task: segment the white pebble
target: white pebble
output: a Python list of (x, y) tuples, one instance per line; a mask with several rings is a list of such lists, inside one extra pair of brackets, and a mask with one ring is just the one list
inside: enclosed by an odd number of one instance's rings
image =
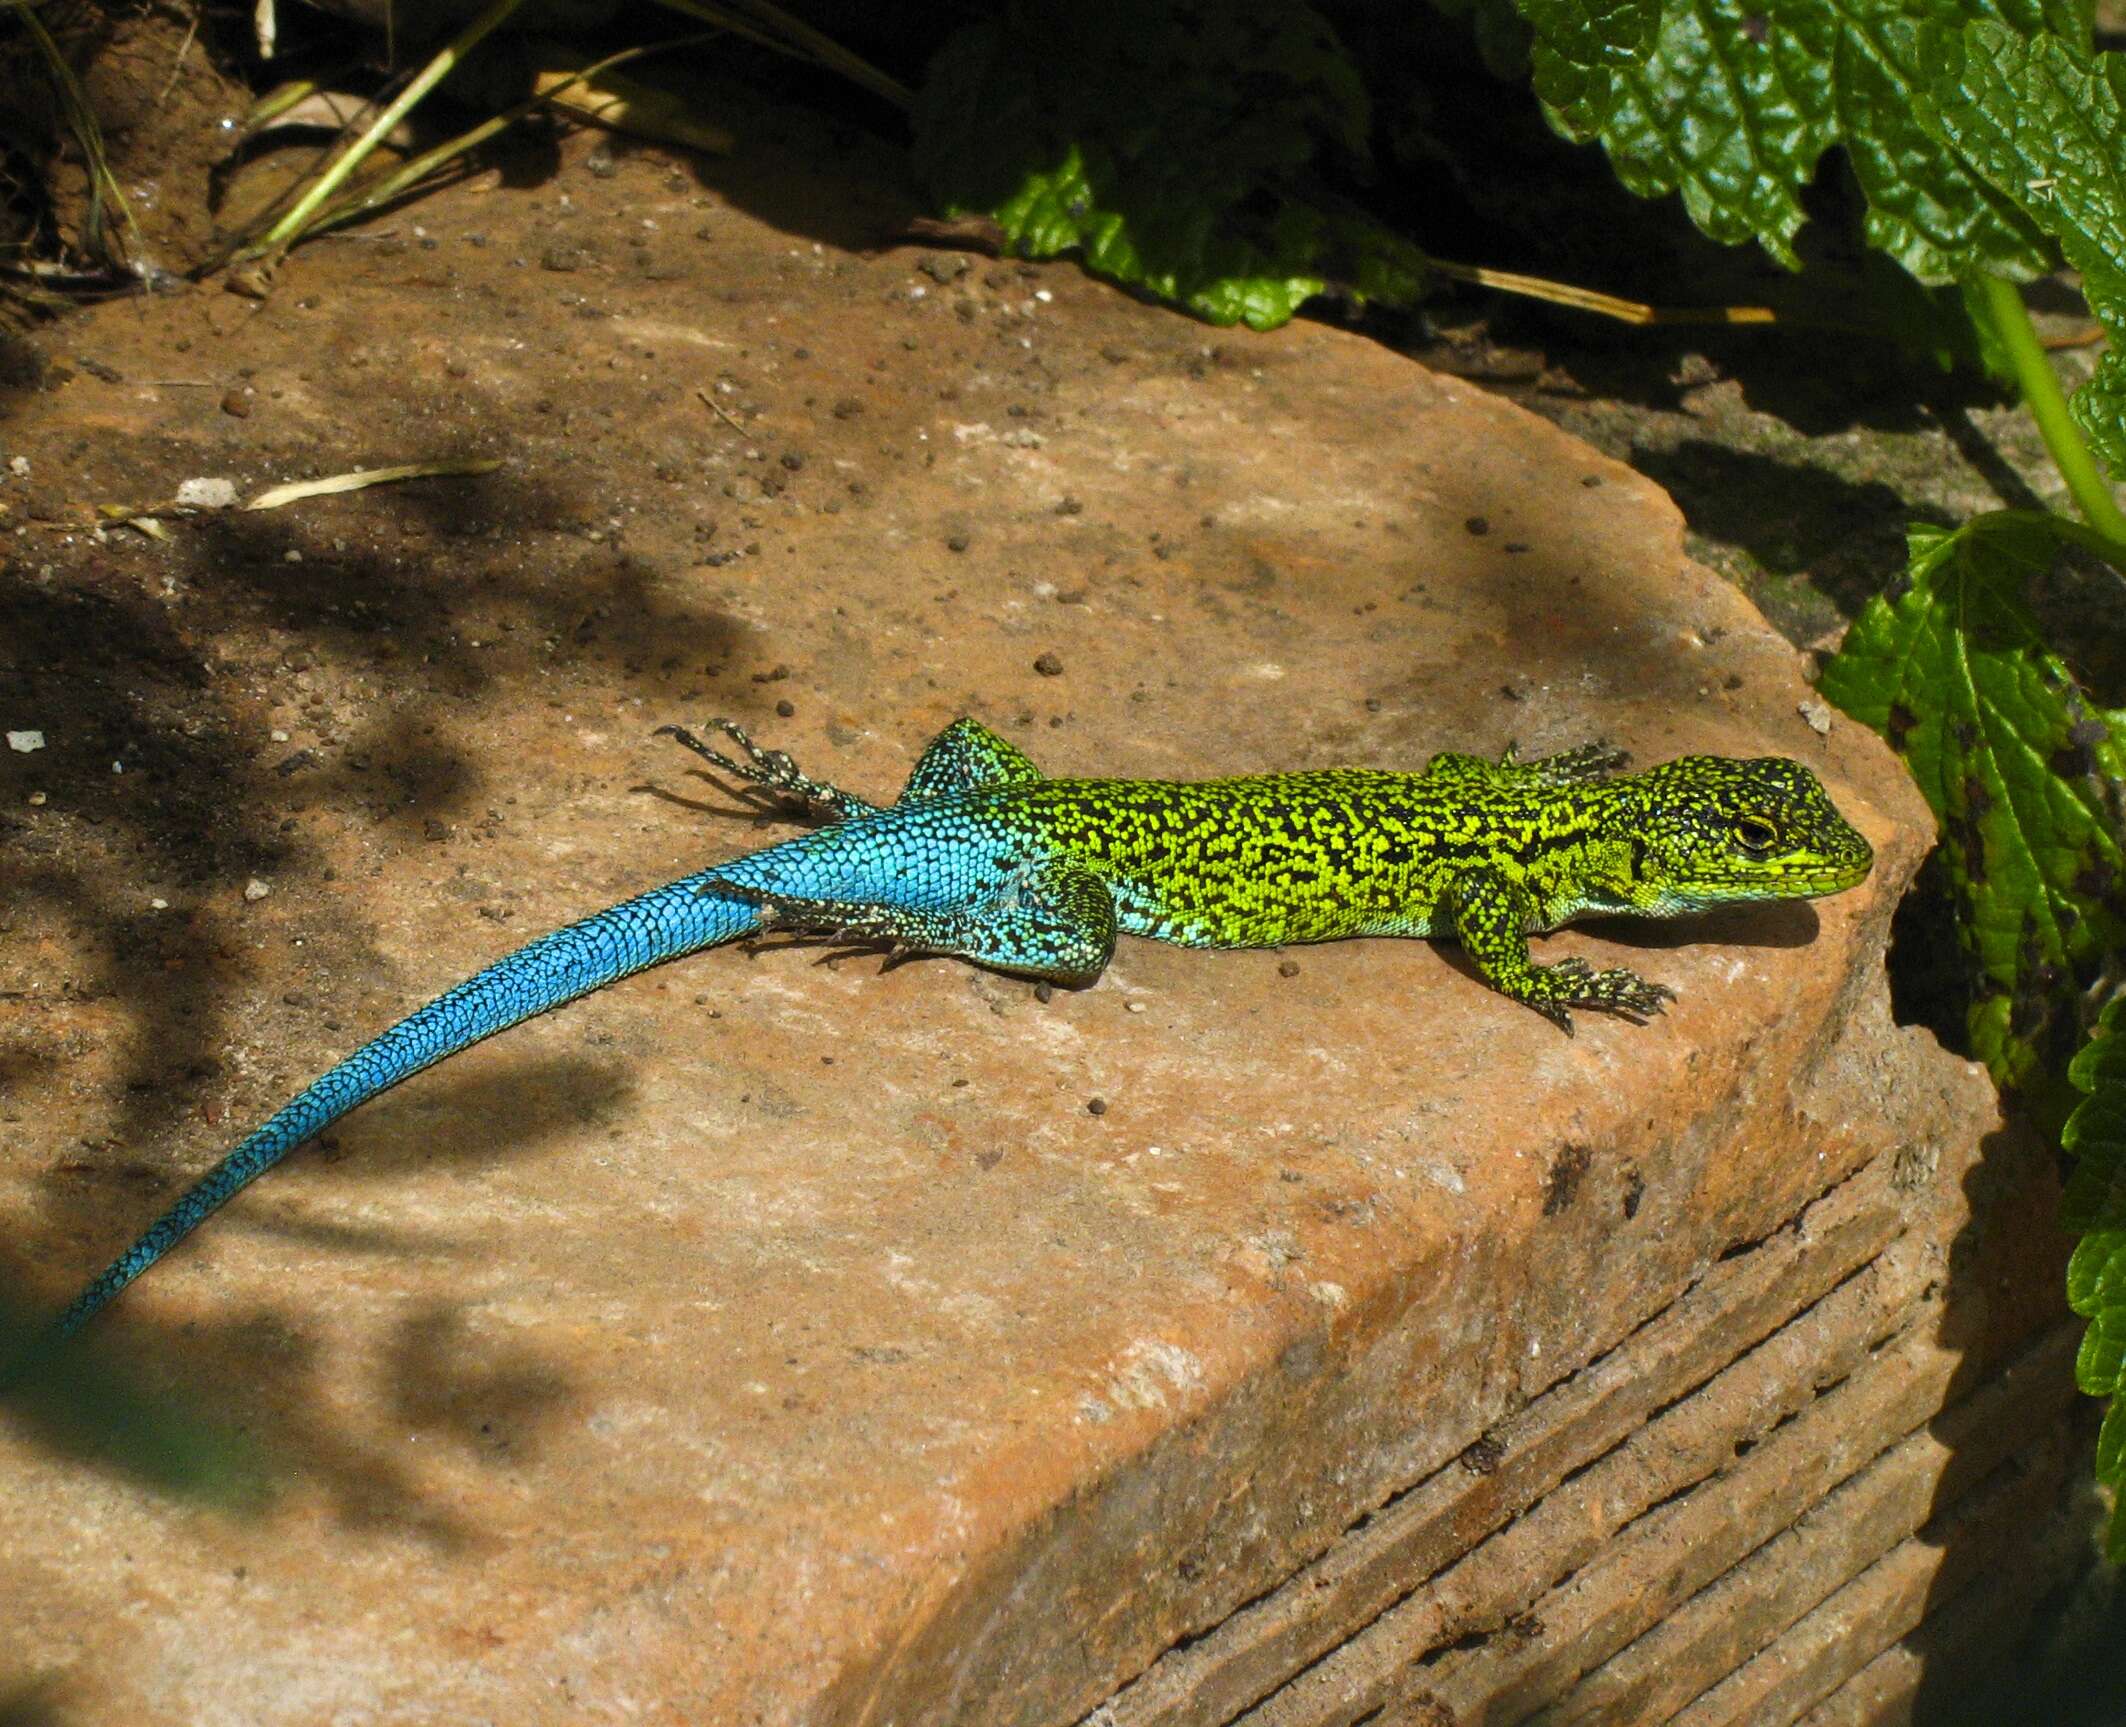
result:
[(248, 902), (257, 902), (269, 896), (271, 890), (265, 881), (255, 877), (246, 882), (243, 892), (243, 897)]
[(225, 509), (233, 507), (238, 499), (234, 482), (226, 478), (214, 477), (199, 477), (185, 480), (176, 488), (175, 501), (178, 505), (206, 509)]
[(45, 747), (45, 736), (41, 730), (10, 730), (5, 734), (9, 749), (19, 753), (30, 753)]

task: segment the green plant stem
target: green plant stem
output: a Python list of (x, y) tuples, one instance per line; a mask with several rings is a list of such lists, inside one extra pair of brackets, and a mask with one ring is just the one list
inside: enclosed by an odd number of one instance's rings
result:
[(360, 138), (311, 185), (304, 195), (258, 242), (237, 255), (246, 258), (265, 256), (276, 259), (301, 235), (315, 210), (333, 195), (385, 135), (488, 34), (517, 10), (524, 0), (496, 0), (436, 55), (376, 118)]
[(1979, 299), (2001, 352), (2007, 357), (2024, 398), (2082, 516), (2109, 543), (2109, 561), (2119, 566), (2126, 557), (2126, 512), (2122, 512), (2109, 483), (2069, 413), (2066, 397), (2033, 325), (2018, 287), (2008, 280), (1988, 274), (1979, 278)]

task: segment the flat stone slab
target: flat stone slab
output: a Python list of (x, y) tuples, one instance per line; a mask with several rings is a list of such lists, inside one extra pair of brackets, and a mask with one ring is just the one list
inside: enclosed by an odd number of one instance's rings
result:
[[(1795, 655), (1735, 592), (1686, 561), (1676, 512), (1655, 488), (1519, 409), (1327, 327), (1221, 336), (1057, 270), (852, 249), (879, 211), (769, 153), (707, 190), (649, 155), (519, 193), (475, 182), (417, 207), (425, 244), (313, 246), (262, 309), (212, 291), (88, 312), (49, 343), (102, 364), (11, 403), (5, 603), (25, 626), (24, 714), (48, 747), (0, 758), (0, 835), (21, 877), (0, 947), (8, 1084), (0, 1174), (8, 1287), (60, 1300), (256, 1117), (399, 1014), (540, 931), (777, 832), (649, 731), (722, 712), (852, 790), (886, 794), (933, 731), (973, 712), (1056, 771), (1181, 777), (1615, 741), (1637, 755), (1786, 753), (1813, 765), (1878, 852), (1871, 882), (1827, 903), (1565, 932), (1541, 949), (1631, 965), (1679, 991), (1651, 1026), (1586, 1017), (1570, 1041), (1425, 942), (1209, 956), (1128, 941), (1098, 988), (1051, 997), (976, 970), (779, 943), (710, 954), (627, 983), (458, 1058), (363, 1112), (236, 1202), (101, 1323), (96, 1373), (233, 1431), (226, 1462), (173, 1487), (168, 1446), (92, 1441), (40, 1403), (0, 1419), (0, 1673), (70, 1721), (1065, 1722), (1280, 1580), (1668, 1305), (1730, 1247), (1761, 1239), (1925, 1118), (1976, 1133), (1986, 1102), (1973, 1070), (1888, 1024), (1881, 960), (1890, 911), (1927, 845), (1925, 811), (1878, 741), (1817, 709)], [(77, 505), (164, 498), (201, 475), (267, 482), (447, 454), (501, 457), (500, 472), (170, 524), (168, 545), (55, 528)]]

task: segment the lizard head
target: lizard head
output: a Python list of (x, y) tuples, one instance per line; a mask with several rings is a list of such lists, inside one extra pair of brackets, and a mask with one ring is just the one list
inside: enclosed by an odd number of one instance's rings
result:
[(1815, 897), (1848, 889), (1866, 878), (1874, 860), (1868, 841), (1843, 818), (1809, 768), (1786, 758), (1736, 759), (1696, 756), (1668, 762), (1635, 777), (1634, 786), (1641, 795), (1635, 851), (1641, 891), (1659, 911), (1695, 910), (1737, 901)]

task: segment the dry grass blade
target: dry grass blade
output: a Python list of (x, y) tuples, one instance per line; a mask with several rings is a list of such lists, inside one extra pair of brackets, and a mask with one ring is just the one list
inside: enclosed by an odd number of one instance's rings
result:
[(906, 86), (825, 35), (766, 0), (741, 0), (737, 6), (720, 5), (713, 0), (658, 0), (665, 8), (723, 29), (763, 46), (836, 72), (905, 110), (913, 106), (913, 92)]
[(247, 511), (271, 510), (313, 497), (356, 491), (377, 485), (427, 477), (477, 476), (498, 470), (502, 464), (498, 459), (474, 458), (412, 463), (367, 470), (353, 471), (306, 481), (293, 482), (268, 489), (241, 506)]
[(1441, 275), (1513, 295), (1585, 311), (1633, 325), (1765, 325), (1786, 322), (1770, 307), (1743, 305), (1718, 307), (1666, 308), (1628, 300), (1573, 285), (1484, 267), (1429, 260), (1430, 267)]
[(263, 297), (280, 258), (309, 228), (313, 217), (401, 119), (482, 40), (523, 5), (523, 0), (496, 0), (433, 57), (394, 100), (378, 114), (364, 133), (322, 174), (262, 238), (238, 254), (243, 259), (258, 261), (255, 267), (231, 284)]
[(623, 50), (541, 86), (537, 96), (487, 120), (408, 161), (395, 170), (367, 184), (315, 215), (307, 231), (314, 234), (346, 223), (405, 194), (545, 103), (551, 103), (570, 86), (595, 80), (610, 69), (647, 55), (695, 45), (709, 38), (705, 32), (663, 43)]
[(607, 128), (709, 154), (729, 154), (736, 144), (731, 131), (699, 117), (692, 105), (670, 93), (584, 64), (580, 59), (550, 50), (553, 67), (534, 74), (535, 96), (580, 117)]
[(125, 264), (124, 250), (111, 244), (103, 219), (106, 207), (114, 211), (129, 238), (136, 257), (145, 260), (145, 248), (130, 209), (110, 167), (97, 116), (71, 66), (29, 0), (0, 0), (0, 11), (15, 13), (41, 56), (58, 91), (68, 127), (74, 135), (88, 169), (90, 199), (86, 240), (90, 254), (115, 267)]

